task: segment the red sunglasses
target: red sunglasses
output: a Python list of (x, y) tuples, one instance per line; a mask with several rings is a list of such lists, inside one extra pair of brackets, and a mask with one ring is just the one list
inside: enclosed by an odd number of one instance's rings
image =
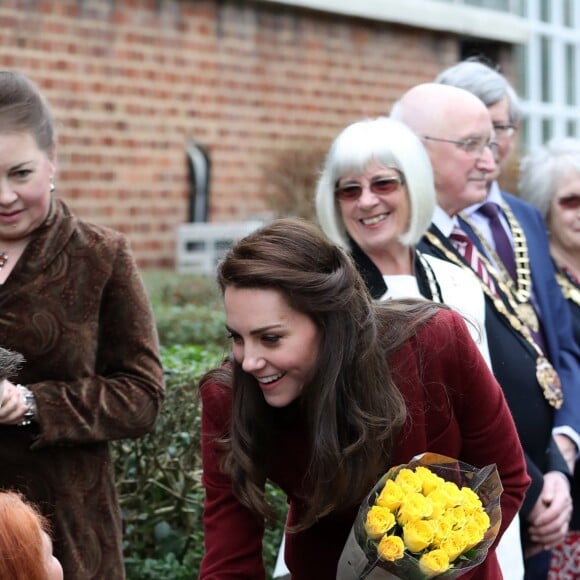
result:
[[(400, 186), (404, 184), (404, 179), (400, 176), (385, 176), (376, 178), (371, 180), (368, 187), (370, 191), (376, 195), (386, 195), (395, 192)], [(351, 182), (347, 182), (341, 185), (337, 185), (335, 189), (335, 196), (338, 200), (345, 201), (353, 201), (357, 199), (362, 195), (363, 189), (363, 185), (358, 182), (355, 181)]]
[(563, 197), (557, 200), (558, 205), (563, 209), (570, 210), (575, 210), (580, 208), (580, 194), (571, 194)]

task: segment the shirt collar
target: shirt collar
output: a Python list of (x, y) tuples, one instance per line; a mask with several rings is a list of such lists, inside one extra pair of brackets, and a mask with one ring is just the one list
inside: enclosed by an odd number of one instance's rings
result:
[(501, 190), (496, 179), (491, 184), (489, 188), (487, 197), (481, 202), (472, 205), (462, 210), (462, 213), (469, 217), (476, 213), (482, 205), (488, 202), (493, 202), (500, 206), (502, 205), (502, 201)]
[(453, 229), (457, 224), (457, 219), (454, 215), (453, 217), (448, 214), (438, 205), (436, 205), (434, 211), (432, 221), (439, 229), (445, 237), (449, 237)]

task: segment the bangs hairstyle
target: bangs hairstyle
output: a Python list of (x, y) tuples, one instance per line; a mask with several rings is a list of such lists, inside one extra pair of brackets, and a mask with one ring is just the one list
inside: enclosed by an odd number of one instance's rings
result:
[(33, 136), (40, 150), (46, 153), (52, 152), (56, 138), (53, 119), (49, 106), (36, 84), (29, 79), (23, 74), (17, 71), (0, 71), (0, 133), (28, 133)]
[(546, 220), (550, 209), (552, 197), (558, 187), (562, 179), (567, 177), (569, 173), (580, 173), (580, 140), (573, 138), (555, 138), (522, 159), (520, 165), (519, 191), (522, 198), (537, 207), (541, 214)]
[(240, 288), (259, 288), (272, 289), (280, 292), (290, 307), (310, 317), (322, 332), (332, 336), (334, 345), (323, 364), (335, 367), (343, 357), (351, 361), (360, 327), (367, 324), (370, 311), (370, 297), (349, 256), (341, 249), (332, 244), (316, 226), (298, 219), (289, 218), (276, 220), (244, 238), (233, 247), (218, 266), (217, 280), (222, 292), (229, 286)]
[(410, 208), (410, 217), (407, 230), (400, 236), (400, 242), (407, 246), (415, 245), (430, 225), (436, 201), (436, 197), (432, 167), (427, 153), (419, 138), (404, 124), (387, 117), (380, 117), (356, 122), (348, 126), (336, 137), (329, 150), (316, 190), (316, 211), (319, 224), (328, 237), (337, 245), (350, 250), (348, 236), (342, 220), (339, 204), (335, 197), (335, 188), (338, 180), (349, 174), (363, 174), (371, 161), (385, 167), (395, 169), (401, 174), (409, 198)]

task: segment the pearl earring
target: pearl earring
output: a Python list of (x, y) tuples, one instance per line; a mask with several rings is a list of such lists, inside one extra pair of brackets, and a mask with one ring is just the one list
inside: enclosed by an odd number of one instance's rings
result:
[(49, 190), (50, 188), (50, 193), (54, 192), (55, 188), (55, 186), (53, 178), (51, 178), (50, 183)]

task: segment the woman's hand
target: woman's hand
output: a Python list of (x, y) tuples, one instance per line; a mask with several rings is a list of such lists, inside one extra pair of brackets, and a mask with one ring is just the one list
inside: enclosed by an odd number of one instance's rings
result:
[(0, 409), (0, 424), (11, 425), (16, 425), (22, 421), (27, 410), (25, 399), (21, 390), (15, 385), (8, 380), (4, 380), (0, 389), (1, 402)]

